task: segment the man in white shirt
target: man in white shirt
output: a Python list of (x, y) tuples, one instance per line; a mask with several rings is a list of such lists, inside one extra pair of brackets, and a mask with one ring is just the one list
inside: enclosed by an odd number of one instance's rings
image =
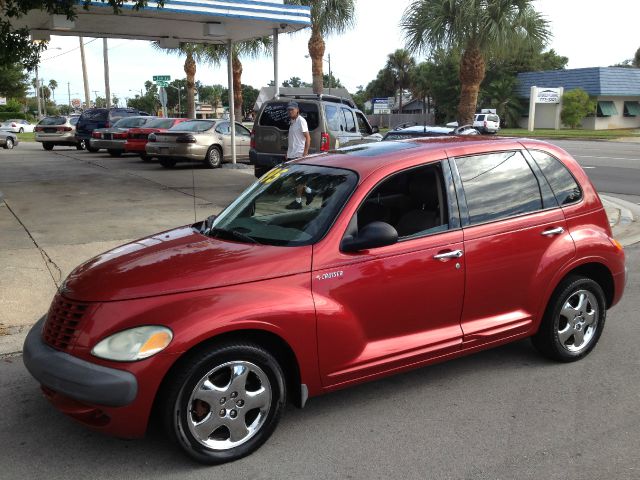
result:
[(308, 155), (311, 139), (307, 123), (305, 119), (299, 114), (299, 106), (297, 102), (293, 101), (288, 104), (287, 110), (290, 118), (290, 124), (288, 136), (288, 147), (286, 160), (292, 160), (303, 157)]

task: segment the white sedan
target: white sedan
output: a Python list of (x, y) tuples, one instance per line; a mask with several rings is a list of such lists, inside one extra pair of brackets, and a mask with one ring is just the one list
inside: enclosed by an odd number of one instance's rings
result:
[(0, 131), (10, 132), (17, 133), (33, 133), (35, 125), (30, 124), (28, 121), (21, 119), (10, 119), (0, 123)]

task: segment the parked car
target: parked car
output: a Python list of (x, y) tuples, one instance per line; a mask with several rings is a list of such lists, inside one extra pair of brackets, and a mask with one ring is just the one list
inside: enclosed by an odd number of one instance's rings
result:
[(130, 128), (127, 133), (127, 139), (124, 146), (125, 152), (130, 153), (138, 154), (144, 162), (152, 159), (148, 156), (145, 149), (148, 142), (148, 136), (152, 133), (158, 133), (163, 132), (174, 126), (187, 120), (186, 118), (156, 118), (142, 127)]
[(0, 131), (0, 145), (5, 149), (12, 149), (20, 143), (16, 134), (11, 132), (4, 132)]
[(125, 146), (128, 136), (128, 131), (132, 128), (136, 128), (144, 126), (156, 119), (156, 117), (144, 116), (132, 116), (119, 119), (111, 127), (98, 129), (93, 130), (90, 141), (90, 146), (89, 151), (96, 152), (105, 148), (110, 155), (116, 157), (122, 155), (125, 151)]
[(169, 434), (191, 457), (208, 464), (235, 460), (256, 450), (273, 432), (289, 398), (302, 407), (308, 398), (345, 387), (528, 337), (542, 354), (561, 362), (579, 361), (595, 347), (605, 327), (606, 312), (623, 296), (626, 275), (624, 250), (612, 235), (603, 205), (588, 177), (576, 161), (561, 148), (539, 141), (461, 137), (363, 144), (339, 149), (334, 154), (309, 156), (274, 169), (252, 185), (217, 217), (153, 235), (97, 256), (76, 268), (63, 282), (46, 316), (36, 323), (25, 340), (23, 362), (57, 408), (93, 429), (123, 437), (142, 437), (151, 419), (161, 421)]
[(81, 116), (76, 126), (76, 137), (79, 142), (84, 141), (87, 146), (87, 150), (93, 153), (97, 151), (89, 145), (92, 133), (95, 129), (104, 128), (108, 128), (115, 124), (120, 118), (135, 116), (147, 116), (148, 114), (139, 110), (130, 108), (113, 108), (109, 109), (103, 108), (92, 108), (84, 111)]
[[(231, 160), (231, 135), (230, 122), (226, 120), (201, 120), (195, 119), (180, 123), (163, 132), (150, 134), (146, 148), (146, 154), (151, 157), (157, 157), (164, 168), (171, 168), (179, 162), (202, 162), (210, 168), (219, 168), (223, 162)], [(236, 152), (237, 159), (246, 161), (249, 155), (250, 135), (249, 130), (237, 122), (235, 126)]]
[(34, 125), (23, 119), (10, 119), (0, 123), (0, 131), (16, 133), (30, 133), (34, 131)]
[(253, 128), (250, 155), (250, 163), (254, 165), (255, 177), (260, 177), (272, 168), (285, 160), (288, 144), (289, 115), (287, 109), (288, 102), (294, 99), (298, 103), (301, 116), (306, 119), (311, 137), (310, 154), (327, 151), (343, 146), (379, 141), (383, 138), (378, 133), (378, 128), (370, 125), (366, 117), (351, 100), (329, 95), (297, 95), (289, 97), (282, 96), (268, 101), (263, 104), (255, 120)]
[(57, 145), (74, 146), (79, 150), (85, 149), (85, 142), (77, 140), (75, 134), (75, 127), (80, 116), (47, 116), (38, 122), (35, 128), (35, 142), (41, 142), (44, 150), (51, 150)]
[[(478, 114), (475, 114), (473, 124), (472, 126), (476, 129), (481, 133), (497, 133), (500, 129), (500, 119), (497, 114), (482, 113)], [(454, 127), (454, 128), (458, 126), (458, 122), (451, 122), (446, 125), (448, 127)]]
[(471, 126), (466, 126), (453, 128), (449, 127), (430, 126), (420, 125), (414, 125), (405, 127), (403, 126), (394, 128), (388, 132), (383, 136), (382, 141), (412, 139), (426, 137), (440, 137), (448, 135), (478, 135), (479, 133), (476, 129)]

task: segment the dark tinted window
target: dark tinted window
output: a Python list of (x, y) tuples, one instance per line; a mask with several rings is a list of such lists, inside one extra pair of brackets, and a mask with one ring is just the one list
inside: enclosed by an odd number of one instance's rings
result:
[[(287, 110), (288, 102), (271, 102), (265, 105), (259, 120), (259, 125), (275, 127), (281, 130), (288, 130), (290, 125), (289, 114)], [(310, 131), (315, 130), (319, 124), (319, 116), (318, 105), (314, 103), (299, 102), (300, 115), (306, 120)]]
[(75, 126), (78, 122), (79, 118), (78, 116), (73, 116), (75, 117), (70, 117), (69, 122), (71, 125)]
[(348, 109), (342, 107), (342, 111), (345, 119), (346, 125), (346, 131), (349, 132), (355, 133), (356, 131), (356, 126), (352, 111)]
[(363, 114), (362, 114), (358, 112), (355, 113), (358, 124), (358, 128), (361, 134), (364, 135), (371, 135), (372, 133), (371, 129), (368, 123)]
[(45, 126), (50, 125), (48, 126), (55, 125), (64, 125), (66, 122), (66, 117), (58, 116), (54, 117), (46, 117), (41, 120), (38, 124), (38, 125)]
[(484, 121), (485, 117), (485, 115), (483, 114), (479, 115), (477, 115), (476, 118), (477, 121)]
[(551, 187), (559, 204), (564, 205), (579, 201), (582, 197), (582, 192), (575, 179), (565, 166), (557, 159), (541, 151), (530, 151), (531, 154), (539, 166)]
[(461, 177), (468, 208), (471, 225), (513, 216), (542, 209), (542, 202), (539, 184), (531, 169), (523, 156), (520, 152), (503, 152), (455, 159)]
[(102, 121), (106, 121), (108, 114), (108, 110), (104, 109), (90, 109), (86, 111), (81, 116), (83, 120)]

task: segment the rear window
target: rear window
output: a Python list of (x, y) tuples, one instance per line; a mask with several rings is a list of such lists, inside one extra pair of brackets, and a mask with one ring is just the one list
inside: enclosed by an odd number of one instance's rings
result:
[(477, 121), (484, 121), (485, 117), (485, 115), (477, 115), (476, 118)]
[(86, 111), (82, 115), (82, 120), (102, 121), (107, 120), (108, 110), (104, 109), (91, 109)]
[(489, 115), (488, 117), (488, 121), (495, 122), (499, 122), (499, 117), (496, 115)]
[(203, 120), (194, 120), (192, 121), (186, 121), (181, 123), (174, 126), (169, 129), (171, 131), (179, 131), (198, 132), (202, 132), (206, 131), (210, 129), (214, 126), (215, 122), (211, 121)]
[(119, 128), (130, 128), (139, 127), (144, 125), (148, 122), (148, 118), (134, 117), (136, 118), (123, 118), (117, 121), (113, 126)]
[(66, 123), (66, 117), (57, 116), (55, 117), (46, 117), (41, 120), (38, 125), (42, 126), (63, 125)]
[[(271, 102), (264, 106), (259, 122), (259, 126), (264, 126), (275, 127), (281, 130), (288, 130), (290, 123), (289, 115), (287, 109), (288, 102)], [(315, 130), (319, 124), (319, 116), (318, 105), (314, 103), (299, 102), (300, 115), (306, 120), (310, 131)]]
[(146, 125), (146, 127), (151, 128), (168, 129), (172, 127), (174, 123), (174, 119), (159, 118), (161, 119), (156, 119), (149, 121)]
[(110, 111), (110, 115), (109, 115), (112, 121), (116, 121), (117, 119), (134, 116), (139, 116), (140, 114), (139, 112), (135, 110), (118, 109), (114, 109)]

